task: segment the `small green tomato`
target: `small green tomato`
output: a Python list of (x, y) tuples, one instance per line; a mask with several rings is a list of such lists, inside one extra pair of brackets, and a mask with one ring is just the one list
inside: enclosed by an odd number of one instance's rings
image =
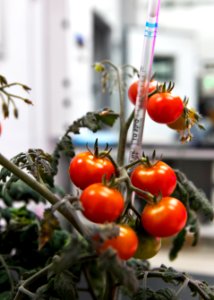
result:
[(138, 237), (139, 242), (137, 250), (135, 253), (134, 257), (138, 259), (149, 259), (156, 255), (159, 251), (161, 247), (161, 240), (160, 238), (145, 234), (146, 233), (140, 233), (139, 232)]

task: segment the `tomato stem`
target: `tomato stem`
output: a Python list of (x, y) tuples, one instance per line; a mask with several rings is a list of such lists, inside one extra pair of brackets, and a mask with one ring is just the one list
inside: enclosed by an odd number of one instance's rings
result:
[(147, 162), (147, 158), (145, 157), (143, 157), (125, 166), (124, 168), (127, 170), (133, 167), (138, 164), (143, 162)]
[(141, 216), (139, 212), (137, 210), (134, 205), (134, 202), (135, 198), (133, 197), (131, 197), (130, 208), (135, 214), (139, 220), (141, 220)]
[[(48, 201), (53, 205), (61, 201), (60, 200), (60, 199), (54, 194), (44, 185), (41, 184), (19, 168), (0, 153), (0, 164), (19, 178)], [(68, 205), (62, 205), (58, 207), (58, 211), (60, 211), (66, 219), (70, 221), (80, 234), (84, 236), (88, 236), (88, 233), (86, 227), (80, 222), (78, 217), (75, 211), (67, 204)]]
[(113, 68), (116, 73), (117, 78), (118, 90), (119, 94), (120, 114), (120, 119), (119, 138), (117, 156), (117, 162), (119, 166), (122, 166), (124, 163), (125, 152), (126, 144), (126, 137), (125, 118), (125, 114), (124, 95), (121, 76), (121, 71), (118, 67), (108, 60), (104, 60), (100, 62), (103, 64), (106, 64)]
[(96, 138), (94, 145), (94, 154), (93, 154), (95, 158), (98, 158), (99, 156), (99, 151), (98, 142), (98, 138)]
[(111, 155), (110, 156), (110, 151), (113, 149), (109, 149), (111, 150), (101, 152), (99, 155), (100, 157), (102, 154), (110, 160), (115, 168), (115, 174), (117, 178), (120, 174), (119, 166), (118, 165)]

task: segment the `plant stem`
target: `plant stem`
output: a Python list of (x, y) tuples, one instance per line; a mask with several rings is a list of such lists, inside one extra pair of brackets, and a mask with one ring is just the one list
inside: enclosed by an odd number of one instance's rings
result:
[[(200, 285), (203, 283), (198, 281), (190, 278), (185, 274), (183, 273), (181, 273), (179, 279), (180, 280), (182, 280), (184, 285), (182, 285), (182, 291), (185, 284), (185, 286), (191, 286), (195, 288), (193, 289), (196, 289), (199, 295), (205, 300), (210, 300), (212, 299)], [(138, 279), (143, 279), (145, 275), (145, 272), (147, 272), (147, 277), (154, 278), (164, 278), (164, 273), (159, 271), (153, 270), (149, 271), (145, 271), (138, 275)], [(181, 291), (180, 289), (179, 293)]]
[(117, 162), (119, 166), (122, 166), (124, 164), (125, 150), (126, 142), (125, 125), (125, 113), (124, 100), (124, 96), (121, 78), (120, 69), (115, 65), (111, 62), (107, 60), (105, 60), (101, 61), (102, 64), (106, 64), (110, 66), (115, 70), (117, 78), (118, 88), (119, 93), (120, 113), (120, 121), (119, 138), (117, 156)]
[(83, 270), (85, 277), (86, 281), (87, 281), (89, 293), (90, 293), (93, 300), (98, 300), (93, 288), (91, 280), (90, 275), (86, 266), (82, 268), (84, 269)]
[(6, 92), (5, 90), (1, 89), (2, 93), (4, 93), (8, 98), (12, 98), (10, 97), (20, 99), (24, 101), (26, 100), (26, 99), (20, 96)]
[[(1, 165), (10, 171), (19, 178), (23, 181), (34, 190), (37, 192), (47, 200), (53, 205), (59, 202), (60, 202), (59, 198), (43, 185), (38, 182), (26, 173), (20, 169), (14, 164), (6, 158), (0, 153), (0, 165)], [(63, 215), (78, 231), (80, 233), (84, 236), (87, 236), (87, 231), (85, 227), (79, 220), (79, 219), (76, 213), (71, 207), (68, 202), (67, 205), (63, 204), (58, 207), (58, 209)]]
[(22, 299), (22, 295), (23, 293), (26, 294), (32, 298), (35, 296), (34, 294), (27, 289), (27, 287), (33, 283), (42, 276), (46, 274), (48, 271), (53, 265), (53, 263), (51, 263), (33, 275), (22, 283), (18, 289), (18, 291), (14, 299), (15, 300), (17, 300)]

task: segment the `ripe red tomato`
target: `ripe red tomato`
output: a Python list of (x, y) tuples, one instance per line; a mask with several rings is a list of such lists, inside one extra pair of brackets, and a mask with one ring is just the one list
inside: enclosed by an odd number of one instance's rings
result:
[(161, 161), (158, 161), (158, 162), (151, 166), (146, 165), (142, 164), (137, 166), (133, 171), (131, 175), (131, 181), (134, 186), (142, 190), (149, 192), (154, 195), (158, 196), (161, 192), (162, 196), (168, 196), (172, 194), (176, 186), (177, 182), (177, 178), (175, 173), (172, 168), (165, 163)]
[(143, 233), (138, 233), (138, 238), (139, 242), (137, 250), (135, 253), (134, 257), (140, 259), (149, 259), (155, 256), (159, 251), (161, 247), (161, 238), (153, 236)]
[(148, 101), (147, 106), (147, 111), (151, 119), (156, 122), (166, 124), (174, 122), (182, 115), (184, 107), (182, 99), (178, 96), (175, 96), (170, 93), (166, 92), (160, 92), (162, 93), (157, 93), (151, 96)]
[(122, 212), (124, 208), (124, 200), (122, 195), (117, 189), (108, 187), (100, 183), (96, 183), (87, 187), (81, 194), (80, 199), (83, 209), (83, 213), (87, 219), (93, 222), (98, 223), (113, 222), (119, 217)]
[(117, 225), (120, 227), (120, 231), (118, 236), (114, 238), (105, 241), (101, 246), (99, 250), (101, 252), (102, 252), (108, 248), (111, 247), (116, 250), (119, 257), (124, 260), (127, 260), (132, 257), (135, 253), (137, 249), (138, 245), (138, 239), (136, 234), (134, 230), (132, 229), (127, 225)]
[(103, 175), (105, 175), (107, 180), (115, 173), (115, 168), (111, 161), (108, 158), (104, 157), (100, 158), (95, 156), (89, 152), (83, 152), (78, 154), (72, 159), (70, 163), (69, 170), (70, 178), (74, 184), (78, 187), (83, 190), (84, 189), (88, 186), (94, 183), (97, 183), (102, 181)]
[(151, 205), (147, 204), (143, 210), (141, 217), (142, 224), (145, 230), (150, 234), (159, 237), (168, 237), (178, 233), (182, 230), (186, 223), (187, 219), (187, 211), (185, 207), (182, 202), (175, 198), (171, 197), (164, 197), (156, 204)]
[[(132, 83), (129, 88), (128, 91), (128, 97), (133, 104), (135, 105), (137, 96), (138, 88), (138, 82), (140, 81), (135, 81), (137, 82)], [(150, 93), (154, 91), (156, 89), (157, 85), (157, 81), (153, 80), (149, 82), (149, 88), (148, 93)]]

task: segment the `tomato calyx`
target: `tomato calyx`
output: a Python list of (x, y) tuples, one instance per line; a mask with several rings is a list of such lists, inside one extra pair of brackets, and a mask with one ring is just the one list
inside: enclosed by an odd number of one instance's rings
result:
[(162, 155), (158, 160), (156, 157), (156, 151), (154, 150), (152, 154), (152, 156), (150, 159), (148, 155), (147, 157), (143, 151), (142, 156), (140, 159), (136, 160), (125, 166), (123, 167), (127, 170), (128, 170), (139, 164), (143, 164), (149, 167), (155, 166), (154, 165), (157, 163), (162, 159)]
[(157, 87), (157, 92), (160, 93), (171, 93), (175, 86), (175, 83), (171, 81), (168, 83), (168, 86), (166, 82), (162, 83), (164, 84), (159, 84)]
[(141, 161), (140, 163), (149, 168), (153, 167), (154, 166), (160, 161), (161, 161), (162, 157), (162, 155), (158, 160), (156, 156), (156, 152), (154, 149), (151, 157), (150, 159), (149, 156), (145, 155), (144, 151), (142, 155)]
[(116, 177), (114, 173), (109, 180), (106, 178), (106, 175), (103, 175), (102, 180), (102, 184), (107, 187), (110, 188), (117, 188), (119, 183), (118, 182)]
[(192, 108), (188, 107), (189, 98), (185, 96), (183, 101), (184, 105), (183, 114), (174, 122), (166, 125), (170, 128), (177, 131), (178, 132), (180, 136), (180, 140), (182, 143), (186, 143), (192, 140), (193, 139), (193, 135), (191, 131), (191, 130), (193, 126), (197, 126), (199, 129), (204, 130), (204, 126), (200, 123), (201, 117), (201, 116), (197, 111)]
[(106, 146), (104, 150), (100, 152), (98, 143), (98, 139), (97, 137), (94, 144), (94, 148), (93, 152), (89, 147), (87, 142), (86, 147), (88, 151), (89, 151), (91, 155), (92, 155), (96, 158), (103, 158), (109, 155), (112, 149), (113, 148), (109, 148), (109, 144), (107, 143), (106, 142)]

